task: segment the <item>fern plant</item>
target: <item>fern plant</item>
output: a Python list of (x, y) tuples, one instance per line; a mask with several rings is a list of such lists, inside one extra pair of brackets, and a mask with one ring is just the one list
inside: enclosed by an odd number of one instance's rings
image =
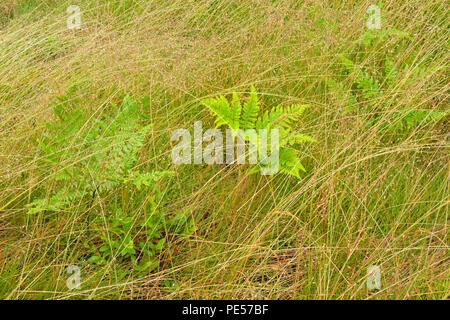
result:
[[(367, 102), (372, 108), (381, 97), (383, 97), (386, 86), (393, 85), (398, 76), (398, 71), (394, 63), (391, 55), (384, 53), (387, 40), (403, 41), (405, 39), (412, 40), (408, 33), (392, 28), (379, 30), (369, 30), (363, 33), (359, 39), (354, 43), (357, 47), (354, 53), (349, 52), (338, 55), (340, 64), (347, 75), (353, 75), (352, 82), (348, 85), (341, 81), (341, 75), (335, 79), (329, 77), (326, 81), (327, 88), (333, 95), (338, 103), (345, 106), (344, 113), (358, 111), (357, 105), (361, 105)], [(370, 48), (375, 54), (376, 65), (383, 65), (382, 72), (374, 72), (365, 67), (360, 66), (357, 62), (365, 52), (370, 52)]]
[[(386, 100), (380, 99), (385, 95), (385, 91), (390, 86), (394, 86), (399, 77), (400, 72), (406, 72), (410, 67), (406, 64), (405, 70), (399, 70), (393, 60), (393, 55), (386, 53), (378, 53), (386, 51), (386, 41), (394, 39), (398, 42), (405, 40), (411, 42), (412, 38), (408, 33), (392, 28), (384, 30), (370, 30), (364, 33), (356, 43), (358, 46), (358, 53), (353, 55), (354, 59), (350, 59), (345, 55), (339, 55), (340, 64), (348, 75), (353, 75), (350, 85), (338, 80), (342, 77), (328, 78), (326, 81), (327, 88), (333, 96), (335, 100), (339, 105), (344, 106), (344, 113), (353, 112), (358, 113), (366, 111), (371, 117), (368, 123), (368, 127), (374, 126), (376, 122), (380, 120), (380, 113), (382, 106), (379, 105), (375, 107), (377, 101), (382, 101), (386, 105)], [(418, 110), (405, 110), (399, 115), (390, 116), (385, 123), (377, 127), (381, 130), (389, 129), (394, 132), (403, 132), (408, 131), (419, 124), (427, 124), (438, 120), (445, 117), (446, 113), (441, 111), (420, 109)], [(381, 58), (375, 58), (376, 65), (382, 65), (381, 72), (372, 72), (360, 66), (355, 62), (362, 51), (366, 51), (371, 48)], [(408, 84), (414, 79), (421, 78), (426, 70), (420, 66), (414, 69), (411, 77), (405, 82)], [(370, 109), (364, 110), (365, 102), (369, 105)], [(387, 99), (388, 103), (392, 104), (394, 99)]]
[[(166, 219), (156, 210), (157, 204), (162, 200), (158, 184), (164, 177), (174, 175), (173, 171), (163, 171), (143, 172), (134, 169), (139, 153), (151, 125), (142, 124), (148, 119), (140, 111), (139, 104), (127, 96), (119, 107), (113, 106), (116, 110), (112, 116), (89, 122), (78, 108), (79, 100), (68, 100), (66, 96), (60, 98), (54, 110), (59, 121), (48, 124), (48, 132), (38, 142), (41, 147), (48, 170), (54, 173), (49, 177), (50, 182), (57, 191), (50, 195), (35, 199), (27, 205), (29, 214), (52, 211), (61, 211), (76, 203), (92, 203), (96, 194), (104, 198), (106, 192), (111, 192), (120, 186), (129, 185), (134, 187), (133, 193), (136, 200), (143, 193), (145, 199), (149, 200), (142, 215), (129, 216), (113, 202), (103, 204), (111, 214), (105, 217), (95, 215), (92, 220), (87, 217), (91, 230), (99, 230), (91, 235), (91, 240), (84, 243), (91, 254), (88, 263), (103, 264), (110, 260), (117, 258), (128, 266), (132, 266), (135, 271), (149, 272), (158, 267), (160, 262), (160, 254), (165, 244), (167, 232), (163, 233), (163, 226), (170, 225), (173, 219)], [(193, 227), (187, 224), (179, 233)], [(103, 226), (106, 222), (109, 232), (105, 233)], [(139, 207), (140, 203), (136, 201), (135, 205)], [(98, 243), (102, 244), (97, 248)]]
[[(249, 96), (242, 106), (240, 97), (235, 93), (233, 93), (231, 103), (223, 96), (207, 99), (201, 102), (216, 117), (215, 122), (216, 129), (223, 126), (230, 128), (235, 138), (239, 134), (240, 130), (256, 129), (256, 137), (240, 137), (249, 141), (259, 148), (259, 130), (264, 129), (268, 131), (275, 129), (279, 129), (279, 170), (283, 173), (294, 176), (301, 180), (300, 171), (306, 171), (299, 158), (299, 151), (292, 146), (305, 142), (315, 142), (315, 139), (307, 135), (297, 132), (292, 128), (308, 107), (304, 105), (277, 106), (263, 113), (260, 112), (261, 108), (261, 104), (259, 100), (254, 86), (252, 86)], [(260, 164), (251, 170), (251, 173), (255, 173), (262, 167), (268, 167)]]
[(140, 112), (137, 103), (127, 96), (120, 107), (116, 108), (115, 115), (107, 119), (96, 120), (93, 124), (89, 125), (82, 112), (76, 109), (71, 111), (64, 103), (58, 104), (54, 109), (59, 121), (48, 125), (49, 132), (38, 142), (44, 152), (44, 158), (50, 166), (48, 170), (55, 172), (49, 179), (58, 190), (49, 197), (39, 198), (27, 205), (29, 214), (34, 214), (44, 211), (58, 211), (65, 208), (74, 201), (106, 191), (125, 183), (132, 183), (139, 187), (154, 182), (170, 172), (141, 173), (132, 169), (136, 162), (139, 149), (143, 146), (144, 140), (150, 128), (150, 125), (142, 125), (143, 116)]
[(353, 83), (357, 88), (361, 90), (362, 96), (365, 99), (369, 99), (370, 105), (374, 105), (377, 97), (378, 98), (383, 95), (383, 91), (380, 87), (379, 81), (372, 75), (366, 71), (359, 67), (349, 59), (342, 55), (341, 54), (340, 58), (343, 65), (349, 74), (357, 73)]

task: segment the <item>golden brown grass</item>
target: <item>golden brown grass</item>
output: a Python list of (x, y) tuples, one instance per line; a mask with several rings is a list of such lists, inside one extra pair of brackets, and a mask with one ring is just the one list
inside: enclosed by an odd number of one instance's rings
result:
[[(43, 1), (34, 11), (18, 13), (0, 30), (0, 279), (0, 296), (4, 298), (175, 298), (372, 299), (447, 299), (449, 294), (448, 233), (448, 197), (449, 191), (448, 122), (441, 122), (435, 127), (418, 128), (388, 143), (380, 138), (379, 127), (383, 119), (413, 109), (448, 110), (448, 16), (441, 1), (385, 1), (382, 11), (383, 28), (393, 27), (410, 33), (414, 40), (403, 44), (395, 62), (402, 69), (397, 80), (374, 105), (382, 109), (380, 121), (367, 129), (367, 118), (344, 113), (338, 97), (328, 94), (324, 81), (333, 74), (339, 55), (348, 52), (365, 29), (367, 1), (265, 1), (261, 0), (205, 1), (98, 1), (79, 1), (83, 16), (81, 30), (67, 30), (65, 8), (72, 3), (63, 1)], [(169, 242), (160, 270), (145, 276), (130, 274), (120, 280), (117, 275), (122, 266), (114, 262), (103, 268), (94, 267), (82, 261), (83, 250), (61, 239), (84, 237), (87, 227), (80, 222), (91, 212), (81, 212), (75, 208), (53, 215), (54, 219), (27, 216), (24, 206), (38, 189), (53, 190), (37, 167), (40, 151), (36, 140), (44, 129), (44, 122), (54, 119), (51, 103), (57, 96), (66, 94), (74, 85), (76, 96), (83, 101), (82, 108), (94, 118), (106, 110), (111, 102), (119, 103), (125, 94), (150, 97), (150, 116), (155, 126), (140, 159), (140, 166), (176, 169), (176, 178), (166, 185), (169, 202), (163, 208), (172, 211), (190, 208), (198, 228), (193, 236)], [(178, 127), (191, 128), (196, 119), (212, 125), (211, 116), (197, 103), (203, 98), (233, 92), (246, 92), (251, 84), (255, 85), (266, 107), (278, 103), (304, 103), (313, 106), (299, 127), (320, 142), (302, 146), (307, 172), (300, 182), (286, 176), (264, 177), (247, 175), (244, 167), (196, 166), (173, 167), (170, 163), (170, 133)], [(82, 291), (70, 291), (65, 286), (65, 267), (78, 263), (82, 268)], [(365, 283), (367, 265), (381, 265), (383, 286), (380, 291), (368, 292)], [(363, 64), (377, 70), (377, 56), (399, 45), (388, 41), (383, 46), (364, 54)], [(423, 78), (414, 78), (414, 69), (423, 63), (428, 71)], [(162, 285), (165, 278), (177, 284), (170, 291)], [(143, 214), (137, 208), (128, 215)], [(391, 99), (396, 102), (388, 108), (384, 107)], [(103, 216), (112, 213), (96, 208)]]

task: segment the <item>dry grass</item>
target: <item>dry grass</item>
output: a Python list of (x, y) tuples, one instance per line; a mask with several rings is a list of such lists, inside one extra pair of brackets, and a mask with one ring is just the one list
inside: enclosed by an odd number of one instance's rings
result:
[[(326, 89), (325, 79), (333, 76), (339, 55), (354, 51), (354, 43), (365, 30), (366, 10), (370, 1), (276, 1), (250, 0), (216, 1), (78, 1), (83, 13), (81, 30), (66, 29), (66, 2), (46, 0), (33, 10), (19, 10), (21, 1), (17, 1), (14, 15), (0, 31), (0, 279), (0, 296), (4, 298), (175, 298), (372, 299), (447, 299), (449, 294), (448, 227), (449, 180), (448, 121), (433, 127), (418, 128), (387, 142), (378, 134), (381, 123), (392, 115), (415, 109), (448, 110), (448, 15), (441, 1), (386, 1), (382, 13), (385, 28), (393, 27), (411, 34), (413, 41), (400, 43), (390, 40), (370, 52), (361, 52), (363, 65), (378, 71), (377, 56), (400, 47), (395, 62), (401, 70), (397, 79), (374, 104), (381, 115), (377, 123), (368, 127), (368, 118), (344, 112), (346, 106)], [(44, 129), (45, 122), (54, 119), (51, 103), (57, 97), (70, 93), (83, 101), (82, 108), (94, 118), (106, 110), (111, 102), (117, 103), (127, 94), (150, 97), (150, 116), (155, 126), (140, 159), (140, 166), (176, 169), (176, 178), (166, 185), (167, 199), (162, 205), (169, 212), (189, 208), (198, 227), (195, 235), (169, 242), (160, 271), (143, 276), (130, 273), (124, 279), (117, 276), (123, 266), (113, 262), (105, 268), (94, 267), (85, 262), (82, 248), (72, 240), (78, 237), (84, 242), (87, 227), (81, 222), (88, 213), (75, 209), (45, 217), (27, 217), (24, 206), (37, 190), (52, 190), (46, 179), (52, 172), (42, 175), (37, 165), (41, 156), (36, 140)], [(257, 86), (266, 107), (278, 103), (307, 103), (313, 108), (300, 125), (302, 130), (318, 139), (318, 144), (302, 146), (307, 172), (300, 182), (286, 176), (264, 177), (247, 175), (244, 167), (174, 166), (170, 163), (170, 132), (177, 128), (192, 128), (196, 119), (212, 125), (212, 119), (198, 103), (203, 98), (233, 92), (246, 92), (251, 84)], [(82, 291), (70, 291), (65, 286), (65, 267), (73, 263), (82, 266)], [(365, 285), (366, 267), (372, 264), (381, 265), (383, 285), (380, 291), (368, 292)], [(0, 15), (9, 14), (14, 7), (11, 1), (1, 5)], [(414, 77), (414, 70), (424, 64), (428, 72), (421, 78)], [(167, 289), (162, 283), (167, 279), (177, 284), (174, 289)], [(134, 208), (128, 215), (140, 215), (141, 211)]]

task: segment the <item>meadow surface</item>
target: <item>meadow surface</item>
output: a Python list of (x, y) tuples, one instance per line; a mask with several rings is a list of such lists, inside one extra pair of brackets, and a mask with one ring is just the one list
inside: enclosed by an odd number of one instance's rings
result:
[[(448, 222), (449, 190), (449, 36), (450, 24), (448, 2), (439, 0), (370, 1), (344, 0), (24, 0), (0, 0), (0, 299), (448, 299), (450, 290)], [(259, 97), (261, 114), (277, 106), (301, 105), (309, 108), (288, 124), (291, 132), (314, 138), (292, 145), (305, 170), (298, 177), (281, 172), (274, 175), (251, 174), (252, 165), (224, 164), (174, 165), (171, 156), (173, 131), (182, 127), (193, 133), (194, 122), (202, 120), (204, 128), (214, 128), (215, 117), (203, 102), (222, 95), (231, 102), (235, 92), (245, 105), (253, 85)], [(367, 268), (373, 264), (381, 268), (381, 287), (375, 291), (367, 288)], [(381, 29), (368, 29), (369, 5), (381, 7)], [(81, 28), (68, 29), (69, 5), (80, 6)]]

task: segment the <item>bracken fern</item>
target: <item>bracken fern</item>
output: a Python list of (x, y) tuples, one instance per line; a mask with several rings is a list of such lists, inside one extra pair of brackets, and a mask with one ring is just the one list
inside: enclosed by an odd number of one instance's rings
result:
[(143, 116), (139, 111), (137, 103), (127, 96), (120, 107), (116, 109), (116, 115), (108, 119), (96, 120), (93, 125), (87, 126), (87, 122), (80, 110), (72, 111), (63, 108), (63, 104), (59, 104), (54, 110), (60, 121), (48, 125), (50, 132), (43, 139), (38, 141), (45, 154), (45, 161), (51, 165), (51, 170), (57, 172), (50, 178), (59, 190), (49, 197), (39, 198), (27, 205), (30, 214), (46, 211), (56, 211), (61, 210), (76, 199), (80, 199), (88, 195), (93, 195), (97, 192), (101, 193), (128, 182), (132, 182), (139, 188), (143, 185), (148, 185), (159, 179), (170, 172), (160, 172), (143, 174), (132, 170), (137, 160), (138, 152), (143, 144), (151, 125), (142, 125)]
[[(291, 147), (304, 142), (315, 142), (315, 139), (307, 135), (296, 132), (293, 128), (295, 124), (309, 106), (303, 105), (277, 106), (260, 114), (261, 105), (255, 89), (252, 85), (249, 96), (242, 106), (238, 94), (233, 92), (231, 105), (224, 96), (207, 99), (202, 102), (216, 118), (215, 123), (216, 129), (225, 125), (231, 129), (234, 136), (238, 135), (240, 130), (253, 129), (257, 130), (264, 129), (269, 131), (273, 129), (279, 129), (280, 144), (279, 155), (280, 172), (294, 176), (300, 179), (300, 170), (306, 171), (299, 159), (299, 151)], [(258, 131), (255, 138), (250, 142), (259, 147), (259, 134)], [(257, 172), (262, 165), (259, 165), (251, 170), (251, 173)], [(248, 137), (242, 137), (247, 140), (253, 139)]]

